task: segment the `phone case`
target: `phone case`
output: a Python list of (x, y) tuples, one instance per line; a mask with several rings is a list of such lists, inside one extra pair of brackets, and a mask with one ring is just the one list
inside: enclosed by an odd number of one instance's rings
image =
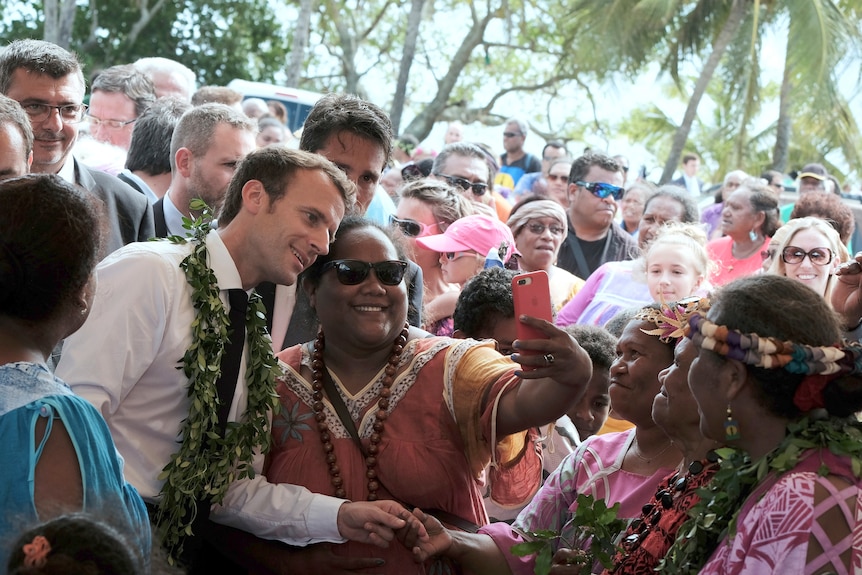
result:
[[(537, 271), (519, 274), (512, 279), (512, 285), (513, 299), (516, 318), (526, 315), (553, 322), (552, 307), (549, 288), (549, 280), (546, 271)], [(544, 339), (548, 337), (544, 332), (518, 321), (516, 325), (517, 339)], [(534, 355), (540, 352), (530, 350), (518, 351), (523, 355)], [(534, 368), (525, 366), (525, 370)]]

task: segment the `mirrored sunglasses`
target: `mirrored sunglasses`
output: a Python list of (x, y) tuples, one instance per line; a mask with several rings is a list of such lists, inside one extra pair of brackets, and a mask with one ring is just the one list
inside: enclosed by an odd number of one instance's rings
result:
[(782, 252), (782, 258), (785, 263), (792, 264), (797, 264), (802, 262), (807, 256), (813, 265), (823, 266), (829, 264), (833, 257), (832, 251), (828, 248), (814, 248), (807, 252), (798, 247), (792, 246), (786, 246)]
[(471, 190), (475, 196), (481, 196), (485, 194), (488, 188), (487, 184), (480, 182), (473, 183), (466, 179), (461, 177), (453, 176), (442, 174), (435, 174), (439, 177), (442, 178), (451, 186), (456, 187), (464, 191)]
[(373, 263), (356, 260), (344, 260), (335, 260), (325, 263), (322, 268), (321, 275), (331, 269), (335, 269), (338, 281), (344, 285), (357, 285), (363, 282), (368, 277), (369, 271), (373, 269), (377, 278), (381, 284), (392, 286), (400, 284), (405, 274), (408, 263), (401, 261), (394, 260)]
[(398, 218), (393, 215), (390, 215), (389, 221), (391, 227), (398, 227), (403, 234), (410, 237), (422, 237), (433, 234), (431, 230), (437, 227), (441, 232), (445, 230), (440, 227), (441, 223), (439, 222), (429, 225), (424, 224), (411, 219), (402, 219)]
[(594, 195), (602, 199), (612, 196), (614, 200), (619, 201), (622, 197), (624, 191), (622, 187), (615, 186), (610, 184), (598, 182), (592, 182), (576, 181), (575, 184), (586, 189)]

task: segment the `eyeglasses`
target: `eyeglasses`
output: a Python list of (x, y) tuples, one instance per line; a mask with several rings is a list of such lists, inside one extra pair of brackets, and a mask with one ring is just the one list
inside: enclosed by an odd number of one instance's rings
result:
[(428, 231), (435, 227), (439, 227), (442, 223), (440, 222), (428, 225), (421, 223), (411, 219), (402, 219), (398, 218), (391, 214), (389, 220), (391, 226), (399, 228), (404, 235), (411, 237), (420, 237), (428, 235)]
[(530, 223), (526, 226), (533, 234), (540, 235), (544, 233), (547, 228), (550, 232), (553, 236), (560, 236), (564, 233), (564, 228), (555, 225), (547, 226), (541, 223)]
[(119, 129), (123, 127), (132, 123), (136, 122), (138, 118), (123, 121), (121, 120), (104, 120), (88, 114), (87, 116), (88, 122), (94, 126), (103, 126), (108, 127), (114, 129)]
[(576, 181), (575, 184), (584, 188), (591, 192), (594, 195), (602, 199), (612, 196), (614, 200), (619, 201), (622, 197), (624, 191), (622, 187), (615, 186), (610, 184), (597, 182), (592, 182)]
[(81, 122), (88, 107), (86, 104), (74, 104), (59, 106), (37, 103), (26, 103), (21, 105), (25, 112), (33, 122), (41, 122), (47, 119), (55, 109), (59, 114), (61, 121), (66, 124), (72, 124)]
[(807, 252), (798, 247), (792, 246), (786, 246), (782, 252), (782, 258), (785, 263), (792, 264), (801, 263), (807, 256), (813, 265), (823, 266), (829, 264), (833, 257), (832, 251), (828, 248), (814, 248)]
[(523, 134), (519, 132), (504, 132), (503, 135), (506, 138), (511, 138), (515, 137), (520, 136)]
[(479, 182), (474, 183), (464, 178), (442, 174), (434, 174), (437, 176), (445, 180), (450, 185), (459, 188), (464, 191), (471, 190), (475, 196), (481, 196), (485, 194), (488, 188), (487, 184)]
[(559, 181), (563, 182), (567, 181), (568, 177), (567, 175), (562, 175), (550, 174), (547, 176), (547, 180), (552, 181)]
[(445, 252), (444, 255), (447, 260), (452, 261), (459, 259), (463, 257), (471, 255), (475, 256), (478, 255), (476, 252), (468, 251), (463, 251), (459, 252)]
[(344, 285), (357, 285), (363, 282), (368, 277), (369, 271), (373, 269), (379, 282), (385, 285), (392, 286), (400, 284), (404, 276), (408, 263), (395, 260), (372, 263), (356, 260), (345, 259), (347, 260), (334, 260), (326, 263), (322, 266), (321, 275), (334, 267), (339, 282)]
[(764, 262), (768, 259), (772, 259), (773, 258), (775, 254), (775, 250), (773, 249), (771, 250), (764, 250), (760, 252), (761, 257)]

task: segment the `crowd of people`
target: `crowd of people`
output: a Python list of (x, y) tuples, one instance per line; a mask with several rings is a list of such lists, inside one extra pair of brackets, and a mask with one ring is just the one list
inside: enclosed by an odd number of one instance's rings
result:
[[(627, 158), (589, 150), (573, 158), (563, 141), (549, 140), (538, 158), (523, 149), (530, 125), (516, 117), (505, 122), (500, 156), (452, 122), (439, 153), (395, 133), (385, 111), (355, 95), (327, 94), (312, 108), (297, 139), (287, 129), (285, 107), (214, 86), (194, 87), (194, 73), (170, 59), (152, 58), (104, 69), (87, 84), (77, 56), (50, 42), (18, 39), (0, 50), (0, 442), (9, 470), (0, 481), (0, 564), (11, 573), (534, 573), (543, 560), (554, 575), (587, 573), (862, 573), (862, 315), (862, 252), (850, 255), (855, 219), (823, 166), (815, 161), (798, 171), (796, 202), (786, 203), (783, 173), (730, 171), (703, 212), (699, 157), (686, 154), (679, 179), (660, 187), (630, 175)], [(599, 499), (623, 521), (608, 557), (595, 556), (580, 518)], [(513, 286), (524, 273), (547, 275), (552, 321), (517, 314)], [(550, 532), (551, 560), (518, 550)]]

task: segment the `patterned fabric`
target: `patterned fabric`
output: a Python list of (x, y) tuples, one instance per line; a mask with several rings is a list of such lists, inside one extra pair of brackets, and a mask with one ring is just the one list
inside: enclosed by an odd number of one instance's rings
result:
[(632, 275), (638, 262), (632, 261), (605, 263), (587, 278), (584, 285), (558, 313), (555, 322), (559, 327), (574, 324), (603, 325), (621, 310), (628, 308), (639, 308), (654, 301), (645, 282)]
[[(84, 489), (83, 511), (99, 514), (133, 542), (133, 546), (148, 561), (151, 543), (149, 518), (143, 501), (133, 487), (124, 481), (122, 464), (104, 420), (89, 403), (73, 394), (66, 384), (51, 374), (45, 366), (26, 362), (17, 362), (0, 366), (0, 463), (3, 469), (0, 480), (0, 544), (0, 565), (6, 566), (8, 559), (9, 541), (41, 519), (37, 516), (33, 495), (33, 477), (45, 444), (58, 420), (62, 422), (78, 456)], [(44, 438), (40, 444), (34, 444), (34, 428), (41, 417), (46, 421)]]
[[(380, 499), (395, 499), (425, 509), (440, 509), (480, 525), (487, 522), (482, 496), (481, 472), (490, 462), (492, 444), (501, 467), (523, 480), (516, 488), (527, 488), (532, 495), (541, 479), (540, 462), (531, 449), (523, 449), (532, 436), (525, 433), (494, 439), (492, 423), (493, 399), (515, 388), (518, 381), (514, 376), (515, 364), (493, 351), (492, 344), (445, 338), (426, 338), (409, 341), (399, 359), (398, 372), (391, 387), (389, 414), (379, 447), (377, 471), (381, 482)], [(271, 481), (302, 485), (318, 493), (335, 494), (312, 409), (312, 383), (301, 374), (303, 366), (310, 370), (309, 346), (296, 346), (280, 353), (278, 357), (288, 365), (277, 387), (282, 409), (274, 415), (273, 430), (274, 442), (265, 476)], [(365, 460), (327, 399), (323, 407), (348, 499), (363, 500), (368, 497)], [(385, 550), (369, 545), (351, 542), (333, 547), (335, 553), (352, 557), (384, 557), (386, 574), (422, 574), (431, 572), (431, 564), (416, 565), (409, 550), (395, 543)], [(384, 372), (383, 368), (361, 391), (350, 395), (332, 374), (361, 439), (366, 443), (372, 432)]]
[(481, 527), (480, 532), (490, 535), (503, 554), (514, 575), (533, 575), (535, 567), (535, 556), (517, 557), (509, 552), (512, 546), (525, 540), (522, 533), (526, 531), (553, 530), (561, 533), (563, 539), (570, 541), (574, 540), (571, 528), (566, 527), (576, 507), (578, 494), (585, 494), (604, 500), (609, 507), (620, 502), (618, 517), (623, 518), (634, 518), (640, 515), (642, 506), (655, 492), (658, 486), (673, 470), (662, 467), (650, 476), (638, 475), (621, 469), (623, 460), (635, 436), (635, 429), (626, 432), (590, 437), (562, 462), (555, 472), (551, 474), (531, 502), (521, 513), (512, 526), (504, 523), (495, 523)]
[[(807, 453), (793, 471), (765, 480), (747, 499), (738, 518), (736, 536), (721, 543), (700, 573), (707, 575), (807, 575), (826, 567), (840, 575), (862, 573), (862, 479), (854, 477), (848, 460), (834, 455), (826, 449)], [(846, 524), (849, 532), (837, 541), (832, 541), (825, 531)], [(849, 550), (850, 569), (838, 557)], [(830, 471), (825, 478), (818, 473), (823, 465)], [(809, 549), (823, 549), (808, 559)], [(837, 489), (832, 481), (837, 478), (843, 485)], [(839, 514), (845, 523), (834, 517)]]
[[(700, 499), (695, 491), (710, 481), (718, 467), (705, 461), (699, 463), (704, 466), (700, 474), (689, 473), (682, 489), (678, 489), (678, 483), (681, 479), (679, 473), (675, 472), (665, 481), (655, 495), (643, 508), (644, 514), (630, 525), (624, 535), (622, 544), (624, 549), (614, 557), (614, 567), (604, 571), (602, 575), (652, 575), (661, 559), (665, 556), (676, 538), (679, 528), (688, 518), (687, 513)], [(662, 500), (668, 497), (672, 498), (672, 504), (667, 508), (667, 501)]]

